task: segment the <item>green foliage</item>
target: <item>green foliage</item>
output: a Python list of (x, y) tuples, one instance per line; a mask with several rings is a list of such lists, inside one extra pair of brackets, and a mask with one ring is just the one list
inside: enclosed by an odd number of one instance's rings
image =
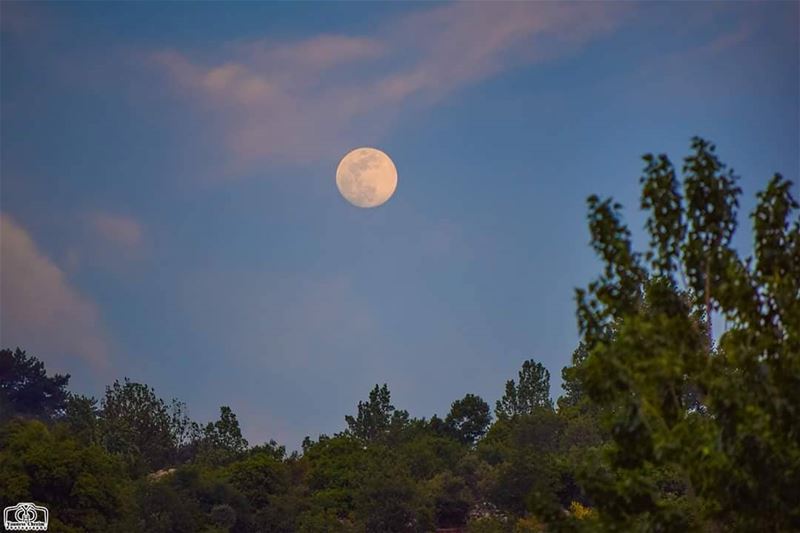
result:
[(518, 376), (518, 384), (511, 380), (507, 381), (504, 395), (496, 404), (495, 413), (498, 419), (510, 419), (519, 415), (528, 414), (537, 409), (553, 409), (549, 391), (550, 373), (542, 364), (531, 359), (524, 362)]
[(209, 516), (211, 522), (214, 528), (223, 531), (228, 531), (237, 523), (237, 514), (235, 509), (231, 506), (227, 504), (219, 504), (213, 506), (210, 511)]
[(249, 455), (228, 468), (230, 482), (247, 501), (253, 510), (252, 524), (259, 531), (269, 532), (292, 531), (296, 529), (293, 522), (296, 512), (292, 507), (291, 495), (292, 481), (290, 474), (290, 465), (275, 457), (268, 451), (260, 451)]
[(369, 452), (366, 463), (362, 464), (357, 489), (354, 495), (355, 515), (360, 526), (368, 533), (397, 533), (430, 531), (433, 524), (433, 510), (430, 502), (402, 463), (396, 460), (388, 449), (372, 448)]
[(99, 417), (97, 402), (94, 398), (78, 395), (70, 395), (66, 405), (66, 411), (63, 420), (70, 429), (72, 434), (79, 440), (85, 444), (99, 443), (100, 438)]
[(312, 490), (341, 489), (349, 492), (356, 487), (356, 480), (360, 464), (365, 460), (366, 452), (362, 444), (349, 434), (342, 434), (332, 438), (322, 438), (316, 443), (308, 447), (304, 456), (313, 466), (309, 480), (309, 485)]
[(495, 481), (489, 493), (490, 499), (495, 505), (516, 515), (523, 515), (530, 507), (539, 512), (553, 512), (558, 506), (557, 494), (561, 487), (561, 479), (556, 458), (560, 450), (560, 439), (563, 423), (558, 415), (551, 411), (541, 409), (531, 414), (518, 417), (507, 436), (507, 455), (497, 467)]
[(269, 442), (253, 446), (248, 449), (248, 455), (261, 454), (265, 454), (273, 458), (278, 461), (282, 461), (287, 458), (286, 449), (285, 445), (280, 445), (274, 440), (270, 440)]
[(420, 480), (426, 480), (432, 478), (438, 473), (454, 468), (465, 452), (461, 442), (455, 440), (451, 437), (445, 436), (431, 432), (420, 432), (399, 445), (397, 449), (402, 461), (408, 466), (409, 471), (414, 478)]
[(271, 497), (286, 491), (289, 485), (289, 473), (286, 464), (267, 453), (255, 453), (231, 465), (228, 470), (231, 482), (240, 492), (246, 496), (251, 503), (258, 507), (264, 507), (268, 505)]
[(489, 411), (489, 406), (481, 397), (471, 394), (467, 394), (463, 399), (453, 402), (450, 411), (445, 419), (445, 423), (449, 429), (453, 432), (460, 441), (466, 444), (474, 444), (478, 439), (484, 435), (491, 421), (491, 417)]
[(0, 350), (0, 422), (15, 416), (33, 417), (43, 419), (48, 419), (62, 414), (67, 402), (68, 394), (66, 390), (70, 376), (57, 374), (52, 377), (48, 377), (43, 363), (34, 357), (28, 356), (26, 352), (18, 348), (13, 351), (9, 349)]
[(213, 423), (209, 422), (202, 430), (198, 444), (197, 461), (217, 465), (224, 465), (241, 456), (247, 448), (248, 442), (243, 436), (235, 413), (227, 406), (221, 406), (219, 420)]
[(62, 425), (50, 429), (41, 422), (16, 420), (5, 424), (0, 432), (0, 503), (3, 507), (23, 501), (35, 502), (48, 506), (52, 517), (52, 531), (116, 531), (123, 528), (130, 510), (129, 487), (122, 463), (95, 444), (85, 445), (72, 437)]
[[(789, 222), (797, 205), (790, 193), (790, 184), (777, 175), (760, 195), (754, 214), (755, 259), (741, 260), (730, 244), (736, 225), (739, 189), (735, 175), (718, 160), (710, 143), (695, 138), (683, 168), (683, 193), (667, 156), (647, 156), (641, 206), (651, 213), (646, 225), (651, 237), (650, 248), (643, 256), (631, 250), (630, 233), (620, 220), (619, 206), (593, 197), (589, 199), (591, 242), (605, 264), (603, 275), (577, 294), (579, 323), (589, 355), (579, 372), (587, 394), (604, 412), (612, 439), (600, 462), (587, 469), (586, 485), (600, 512), (600, 522), (610, 529), (667, 530), (788, 530), (800, 527), (799, 488), (800, 470), (800, 334), (800, 251), (799, 222)], [(713, 344), (711, 319), (715, 310), (724, 317), (727, 327)]]
[(352, 533), (360, 530), (347, 518), (343, 518), (334, 511), (318, 505), (313, 500), (311, 509), (301, 515), (297, 533), (316, 533), (322, 531), (332, 533)]
[(184, 467), (158, 477), (145, 478), (138, 482), (137, 498), (139, 506), (141, 525), (140, 530), (157, 533), (178, 532), (196, 532), (247, 531), (251, 530), (250, 506), (247, 501), (231, 484), (227, 479), (224, 472), (202, 466), (193, 465)]
[(126, 378), (122, 383), (115, 381), (112, 386), (106, 388), (106, 392), (101, 404), (102, 413), (101, 438), (105, 447), (111, 452), (125, 458), (133, 474), (140, 475), (163, 468), (171, 463), (176, 449), (175, 435), (171, 423), (172, 419), (167, 404), (157, 396), (151, 387), (130, 381)]
[(496, 516), (487, 516), (473, 519), (469, 521), (467, 528), (467, 533), (510, 533), (512, 530), (512, 526), (507, 518)]
[(541, 521), (535, 517), (529, 516), (518, 519), (513, 529), (513, 533), (537, 533), (547, 531), (546, 525)]
[(574, 352), (572, 357), (573, 365), (562, 368), (562, 387), (564, 390), (564, 395), (559, 398), (558, 403), (559, 409), (562, 410), (579, 406), (585, 407), (586, 401), (583, 385), (579, 374), (579, 370), (588, 355), (586, 346), (581, 342)]
[(408, 421), (408, 413), (404, 411), (398, 411), (391, 403), (391, 395), (386, 383), (380, 388), (377, 383), (369, 395), (369, 400), (365, 402), (359, 401), (357, 408), (357, 413), (355, 417), (349, 415), (345, 417), (348, 427), (348, 431), (358, 439), (364, 442), (373, 442), (387, 437), (390, 432), (400, 430)]
[(426, 499), (434, 504), (435, 522), (440, 528), (454, 528), (466, 526), (469, 512), (474, 503), (474, 497), (465, 480), (461, 477), (449, 471), (444, 471), (430, 479), (426, 485)]

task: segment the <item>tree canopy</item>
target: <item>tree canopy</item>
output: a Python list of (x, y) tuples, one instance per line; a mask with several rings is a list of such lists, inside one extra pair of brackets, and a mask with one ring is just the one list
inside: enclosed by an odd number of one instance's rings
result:
[(46, 376), (44, 364), (34, 357), (28, 356), (26, 352), (18, 348), (13, 351), (9, 349), (0, 350), (0, 420), (6, 418), (12, 414), (17, 413), (32, 417), (45, 418), (57, 415), (65, 408), (68, 396), (67, 387), (71, 376), (57, 374), (51, 377)]
[[(776, 174), (758, 196), (758, 204), (753, 213), (754, 256), (742, 259), (732, 245), (739, 199), (738, 177), (717, 158), (714, 145), (696, 137), (692, 142), (692, 153), (684, 159), (682, 184), (667, 156), (645, 155), (641, 207), (648, 212), (649, 247), (643, 254), (634, 251), (618, 205), (595, 197), (589, 199), (592, 244), (605, 265), (601, 276), (578, 294), (579, 324), (588, 352), (581, 375), (590, 400), (604, 408), (612, 435), (602, 467), (590, 475), (588, 486), (608, 527), (663, 529), (790, 530), (800, 527), (800, 415), (800, 223), (788, 181)], [(712, 328), (712, 320), (717, 315), (724, 319), (725, 328)]]

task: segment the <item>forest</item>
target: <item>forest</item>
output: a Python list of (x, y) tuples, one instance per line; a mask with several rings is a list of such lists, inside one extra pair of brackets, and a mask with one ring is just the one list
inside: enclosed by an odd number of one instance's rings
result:
[(562, 372), (563, 392), (554, 402), (550, 395), (550, 372), (534, 357), (521, 363), (518, 374), (497, 385), (503, 396), (493, 406), (473, 393), (454, 400), (448, 413), (418, 419), (393, 404), (389, 384), (376, 384), (344, 419), (340, 433), (305, 438), (301, 450), (290, 452), (277, 442), (255, 444), (245, 441), (236, 414), (223, 404), (217, 420), (203, 423), (189, 419), (184, 402), (164, 398), (149, 385), (121, 378), (108, 386), (100, 399), (69, 390), (70, 375), (48, 374), (43, 355), (12, 347), (0, 351), (0, 506), (32, 501), (50, 509), (50, 532), (333, 532), (391, 533), (444, 531), (473, 533), (591, 531), (655, 532), (800, 531), (800, 217), (791, 182), (777, 174), (764, 183), (750, 217), (752, 234), (746, 256), (732, 244), (739, 220), (740, 178), (718, 158), (713, 143), (696, 137), (678, 169), (666, 155), (644, 155), (639, 207), (646, 216), (647, 247), (636, 251), (620, 205), (611, 198), (592, 196), (587, 201), (590, 242), (602, 265), (597, 277), (574, 292), (580, 342)]

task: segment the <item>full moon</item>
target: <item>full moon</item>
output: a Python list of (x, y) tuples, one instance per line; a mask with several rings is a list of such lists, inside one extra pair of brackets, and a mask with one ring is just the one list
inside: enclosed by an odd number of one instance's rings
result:
[(353, 205), (363, 208), (370, 208), (379, 206), (386, 202), (395, 192), (397, 184), (397, 171), (395, 165), (387, 154), (375, 148), (363, 147), (352, 150), (343, 157), (336, 170), (336, 184), (343, 197)]

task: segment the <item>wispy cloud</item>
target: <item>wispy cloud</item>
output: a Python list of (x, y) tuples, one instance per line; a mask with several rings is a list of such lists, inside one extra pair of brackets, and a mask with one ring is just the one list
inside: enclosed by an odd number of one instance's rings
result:
[(72, 285), (63, 271), (40, 250), (27, 231), (6, 214), (0, 214), (0, 227), (2, 235), (0, 242), (0, 295), (2, 299), (0, 325), (0, 334), (3, 346), (21, 345), (40, 355), (63, 355), (80, 358), (99, 368), (107, 367), (109, 354), (107, 337), (100, 322), (95, 305)]
[(617, 28), (630, 8), (625, 4), (591, 3), (488, 3), (466, 2), (429, 7), (388, 23), (367, 36), (321, 35), (294, 42), (255, 41), (230, 43), (224, 47), (224, 60), (213, 60), (191, 52), (164, 49), (151, 56), (154, 62), (164, 68), (182, 96), (188, 96), (221, 128), (223, 144), (237, 163), (249, 163), (264, 159), (299, 161), (321, 158), (355, 141), (371, 139), (409, 104), (428, 106), (463, 88), (516, 66), (540, 62), (566, 54)]
[(108, 243), (132, 251), (140, 249), (143, 245), (144, 233), (142, 226), (137, 220), (130, 216), (98, 211), (91, 213), (87, 216), (87, 220), (95, 234)]
[[(715, 3), (701, 4), (700, 18), (686, 22), (680, 31), (686, 32), (686, 38), (676, 41), (681, 44), (676, 48), (650, 58), (633, 73), (634, 79), (630, 86), (638, 88), (636, 97), (652, 102), (662, 100), (675, 102), (682, 98), (708, 101), (711, 106), (723, 100), (720, 95), (727, 97), (748, 93), (763, 94), (778, 89), (780, 85), (765, 58), (772, 53), (764, 47), (764, 42), (756, 39), (760, 32), (769, 31), (760, 11), (752, 5), (744, 3), (724, 7), (729, 10), (738, 8), (744, 10), (740, 17), (732, 20), (719, 15), (730, 15), (729, 12), (716, 13), (719, 7)], [(720, 20), (715, 26), (709, 27), (709, 20), (715, 13)], [(752, 73), (762, 71), (763, 76)], [(647, 90), (642, 90), (643, 83)]]
[(750, 21), (744, 21), (737, 27), (716, 37), (707, 44), (699, 48), (696, 53), (701, 56), (715, 56), (744, 45), (753, 37), (756, 29), (754, 24)]

